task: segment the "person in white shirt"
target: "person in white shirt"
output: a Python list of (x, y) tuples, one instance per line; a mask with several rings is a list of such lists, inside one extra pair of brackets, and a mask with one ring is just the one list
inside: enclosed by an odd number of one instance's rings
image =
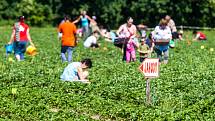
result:
[[(167, 21), (165, 19), (161, 19), (161, 20), (158, 26), (156, 26), (154, 31), (153, 32), (153, 38), (155, 42), (154, 41), (155, 45), (155, 51), (157, 54), (157, 58), (158, 56), (160, 63), (163, 60), (164, 60), (164, 64), (167, 64), (168, 62), (169, 52), (168, 48), (169, 50), (169, 42), (172, 38), (171, 30), (167, 25)], [(164, 54), (164, 58), (162, 59), (162, 53)]]
[(172, 35), (172, 39), (177, 39), (178, 38), (178, 34), (176, 26), (174, 20), (170, 17), (172, 16), (167, 15), (166, 14), (165, 19), (167, 22), (167, 26), (169, 26), (171, 30)]
[(99, 46), (97, 42), (97, 41), (99, 37), (98, 31), (94, 31), (92, 35), (87, 38), (84, 42), (84, 47), (87, 48), (93, 47), (94, 48), (98, 48)]

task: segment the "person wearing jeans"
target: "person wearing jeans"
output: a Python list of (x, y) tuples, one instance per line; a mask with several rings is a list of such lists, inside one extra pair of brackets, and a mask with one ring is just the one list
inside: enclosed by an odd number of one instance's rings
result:
[[(61, 34), (62, 32), (61, 44), (62, 42), (61, 49), (61, 58), (63, 62), (71, 62), (72, 60), (72, 54), (74, 49), (76, 45), (76, 30), (77, 32), (76, 28), (75, 23), (74, 25), (71, 21), (70, 23), (70, 18), (69, 16), (65, 16), (64, 19), (65, 22), (64, 22), (59, 25), (59, 30), (58, 30)], [(68, 54), (68, 58), (66, 58), (66, 53)]]
[[(155, 47), (154, 51), (155, 51), (160, 62), (164, 61), (165, 65), (166, 64), (168, 63), (169, 51), (167, 47), (163, 46), (162, 47), (160, 46), (161, 47), (156, 46)], [(163, 59), (162, 57), (162, 52), (164, 57)], [(167, 49), (162, 49), (165, 48)]]
[[(67, 62), (65, 61), (71, 62), (72, 60), (72, 56), (74, 48), (75, 47), (66, 46), (62, 46), (61, 49), (61, 57), (63, 62)], [(68, 58), (66, 58), (66, 53), (65, 55), (66, 51), (68, 55)]]

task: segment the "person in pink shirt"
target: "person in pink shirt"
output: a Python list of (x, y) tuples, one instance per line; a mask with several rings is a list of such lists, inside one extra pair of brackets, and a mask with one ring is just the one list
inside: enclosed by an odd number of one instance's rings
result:
[(134, 39), (130, 39), (127, 44), (126, 47), (126, 62), (128, 63), (132, 61), (136, 61), (136, 54), (135, 47), (138, 47), (137, 43), (135, 43)]
[(116, 33), (121, 40), (123, 40), (122, 48), (123, 50), (123, 61), (129, 62), (132, 60), (130, 59), (131, 57), (133, 61), (137, 60), (134, 58), (136, 58), (135, 53), (135, 46), (137, 45), (137, 41), (135, 39), (137, 30), (135, 25), (133, 25), (133, 20), (130, 16), (129, 18), (128, 16), (127, 23), (124, 24), (120, 26), (120, 27), (117, 31)]

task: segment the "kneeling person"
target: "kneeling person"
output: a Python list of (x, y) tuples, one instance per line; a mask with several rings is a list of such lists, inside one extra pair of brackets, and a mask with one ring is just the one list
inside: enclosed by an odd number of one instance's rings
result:
[(63, 74), (60, 76), (61, 80), (66, 81), (71, 81), (71, 82), (75, 81), (79, 81), (85, 83), (89, 83), (89, 80), (87, 78), (89, 74), (88, 73), (87, 69), (92, 67), (92, 63), (91, 59), (85, 59), (80, 62), (73, 62), (68, 65), (64, 70)]
[(87, 38), (84, 43), (84, 47), (88, 48), (93, 47), (94, 48), (98, 48), (99, 46), (97, 42), (97, 41), (99, 37), (98, 31), (94, 31), (92, 35)]
[(204, 33), (200, 32), (198, 32), (194, 30), (193, 32), (193, 36), (194, 36), (193, 40), (197, 40), (202, 41), (203, 40), (207, 40), (206, 35)]

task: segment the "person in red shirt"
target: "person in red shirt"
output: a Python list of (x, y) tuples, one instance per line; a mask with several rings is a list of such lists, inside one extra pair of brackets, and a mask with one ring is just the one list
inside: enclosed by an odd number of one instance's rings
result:
[(205, 34), (201, 32), (193, 31), (194, 39), (192, 40), (207, 40), (207, 39)]
[(14, 46), (14, 50), (15, 56), (18, 61), (23, 60), (24, 60), (24, 53), (25, 53), (28, 42), (30, 42), (30, 43), (33, 47), (34, 45), (31, 38), (29, 31), (29, 27), (28, 25), (24, 23), (24, 16), (20, 16), (18, 19), (18, 22), (15, 23), (13, 27), (13, 29), (10, 40), (8, 43), (8, 44), (12, 44), (12, 42)]
[[(72, 54), (73, 50), (76, 45), (76, 31), (77, 31), (76, 27), (74, 23), (70, 22), (70, 18), (69, 16), (65, 16), (64, 18), (64, 22), (59, 25), (58, 32), (62, 33), (61, 42), (61, 57), (63, 62), (67, 62), (65, 61), (71, 62), (72, 60)], [(67, 52), (68, 54), (68, 58), (67, 60), (65, 53)]]

